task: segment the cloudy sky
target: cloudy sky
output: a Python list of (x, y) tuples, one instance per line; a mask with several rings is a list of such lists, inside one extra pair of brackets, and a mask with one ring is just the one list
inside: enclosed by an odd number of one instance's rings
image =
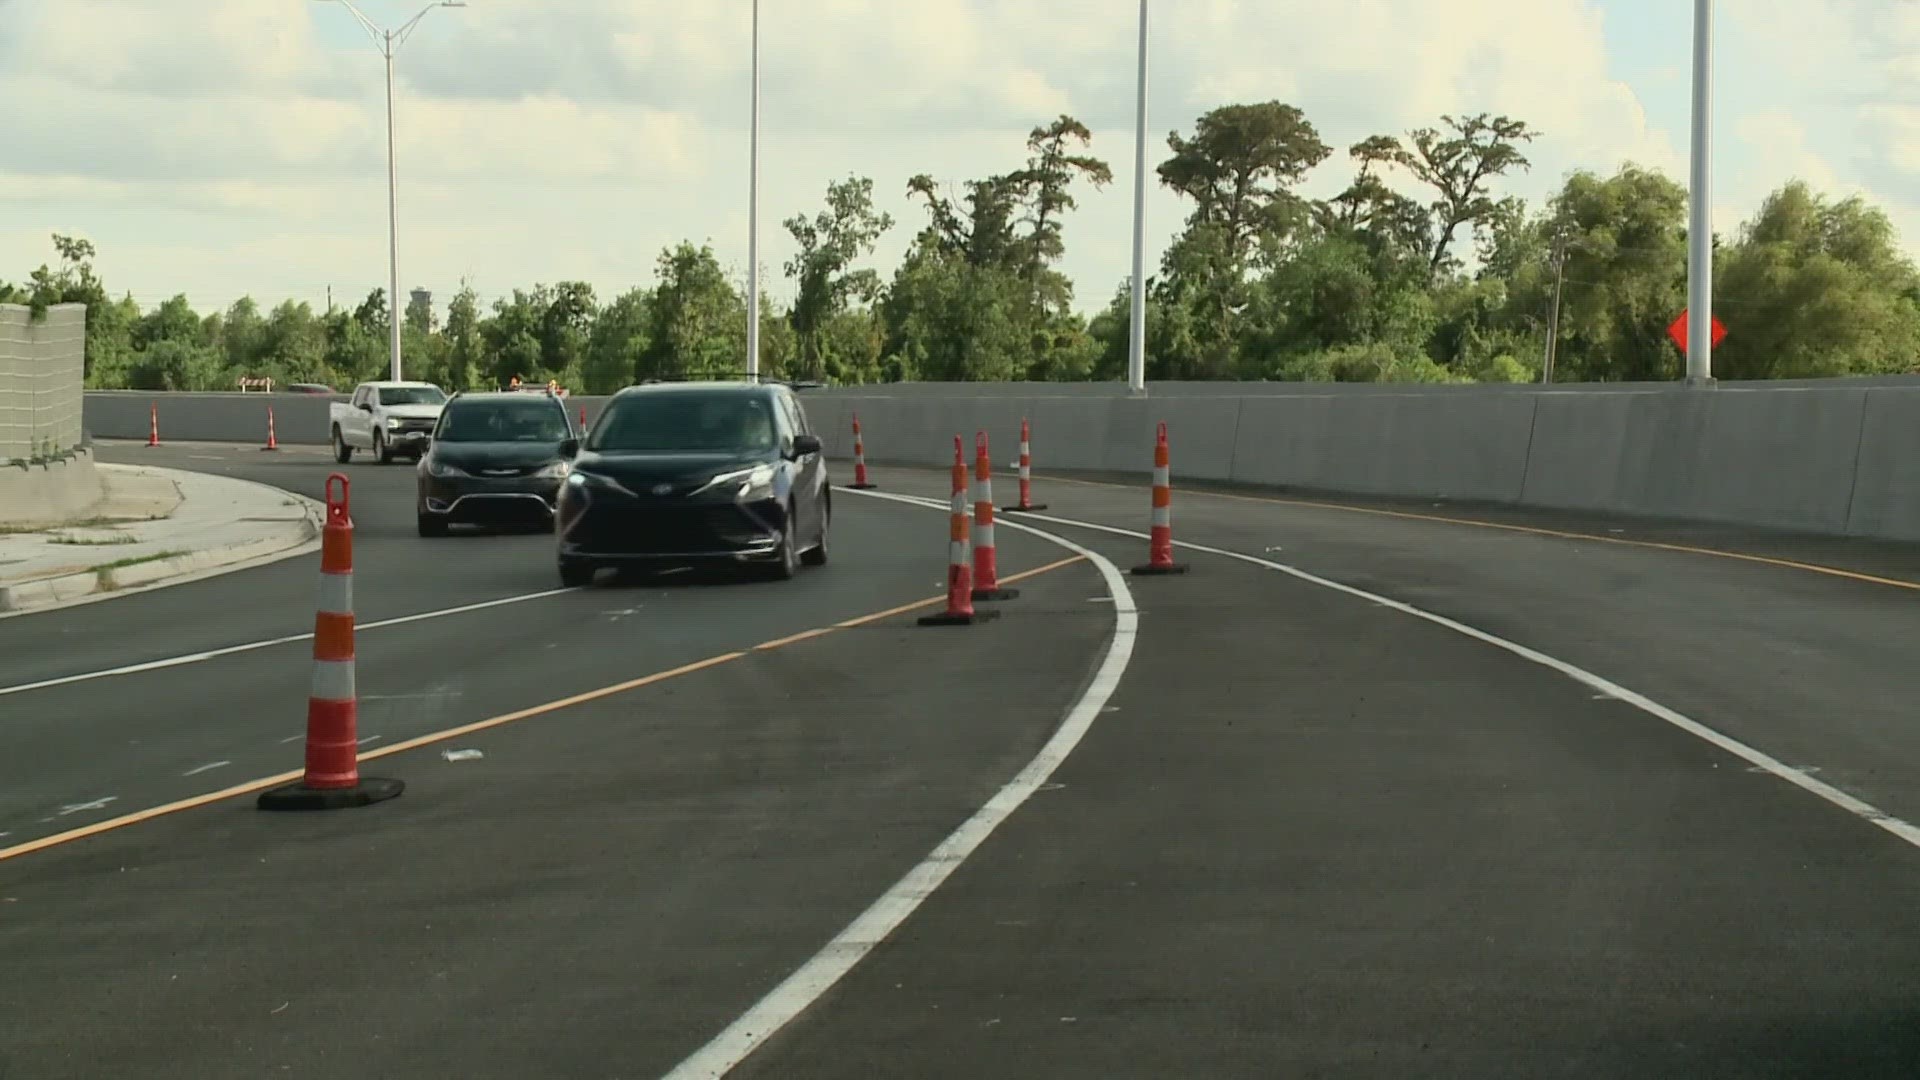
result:
[[(179, 291), (205, 309), (241, 296), (354, 302), (387, 279), (382, 60), (346, 8), (318, 0), (0, 0), (0, 277), (17, 278), (49, 258), (52, 231), (92, 238), (108, 286), (149, 306)], [(402, 288), (431, 287), (442, 304), (466, 276), (486, 300), (535, 281), (584, 278), (606, 295), (650, 281), (659, 249), (682, 238), (708, 242), (745, 279), (750, 0), (472, 0), (469, 8), (430, 12), (397, 63)], [(1103, 303), (1128, 272), (1135, 17), (1134, 0), (763, 0), (762, 263), (767, 290), (784, 297), (785, 217), (816, 208), (829, 180), (868, 175), (898, 224), (874, 260), (887, 269), (925, 217), (903, 189), (916, 171), (953, 183), (1017, 166), (1027, 129), (1066, 111), (1087, 122), (1119, 182), (1084, 198), (1068, 229), (1067, 265), (1085, 306)], [(1150, 166), (1163, 157), (1165, 135), (1216, 104), (1277, 98), (1300, 106), (1332, 146), (1435, 122), (1440, 113), (1507, 112), (1540, 129), (1532, 172), (1509, 189), (1538, 196), (1572, 169), (1640, 161), (1685, 179), (1691, 3), (1658, 0), (1154, 0)], [(1796, 175), (1834, 193), (1863, 192), (1890, 210), (1912, 250), (1920, 237), (1920, 5), (1872, 0), (1719, 0), (1715, 224), (1730, 229), (1773, 188)], [(1180, 203), (1156, 189), (1147, 204), (1150, 260), (1180, 223)], [(424, 0), (360, 0), (376, 23), (403, 23)], [(1315, 192), (1336, 190), (1347, 168), (1340, 154), (1312, 179)]]

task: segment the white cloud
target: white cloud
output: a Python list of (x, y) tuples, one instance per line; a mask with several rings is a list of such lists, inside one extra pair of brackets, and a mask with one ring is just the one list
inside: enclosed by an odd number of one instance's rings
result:
[[(0, 276), (16, 277), (48, 257), (47, 232), (75, 232), (95, 239), (109, 284), (144, 299), (186, 289), (199, 304), (223, 304), (242, 291), (320, 301), (328, 282), (352, 302), (385, 279), (385, 141), (380, 59), (343, 7), (306, 1), (208, 0), (186, 17), (174, 0), (10, 0), (0, 54), (9, 154), (0, 179)], [(585, 277), (605, 292), (645, 282), (663, 245), (707, 238), (736, 269), (744, 264), (749, 6), (696, 0), (485, 0), (461, 11), (431, 12), (397, 62), (403, 277), (448, 296), (466, 274), (489, 296), (540, 280)], [(772, 291), (789, 248), (780, 220), (815, 208), (827, 182), (849, 174), (873, 176), (879, 202), (899, 220), (875, 260), (887, 266), (925, 221), (903, 186), (918, 171), (950, 184), (1018, 166), (1028, 129), (1066, 111), (1087, 122), (1119, 182), (1085, 193), (1069, 226), (1067, 266), (1084, 304), (1102, 304), (1126, 273), (1130, 235), (1136, 15), (1130, 0), (789, 0), (763, 9), (762, 262)], [(1302, 107), (1336, 155), (1312, 180), (1319, 192), (1344, 182), (1346, 146), (1368, 135), (1434, 124), (1442, 113), (1505, 112), (1536, 127), (1532, 170), (1506, 189), (1539, 198), (1576, 166), (1609, 171), (1628, 158), (1685, 177), (1684, 135), (1650, 121), (1642, 89), (1615, 80), (1603, 15), (1616, 0), (1394, 0), (1154, 0), (1150, 163), (1161, 159), (1166, 133), (1225, 101), (1285, 100)], [(1893, 133), (1920, 146), (1920, 113), (1870, 114), (1860, 101), (1840, 100), (1820, 114), (1795, 105), (1882, 42), (1920, 31), (1862, 0), (1743, 0), (1726, 20), (1780, 20), (1779, 56), (1752, 57), (1783, 97), (1728, 109), (1717, 162), (1716, 217), (1741, 217), (1790, 175), (1839, 190), (1858, 187), (1920, 217), (1890, 186), (1920, 173)], [(1185, 209), (1167, 191), (1149, 197), (1150, 260), (1178, 226)], [(1895, 87), (1867, 104), (1920, 110), (1920, 75), (1909, 70)], [(405, 19), (415, 6), (361, 0), (370, 17)], [(1849, 151), (1864, 123), (1888, 125), (1867, 152)], [(1898, 73), (1899, 55), (1870, 62)]]

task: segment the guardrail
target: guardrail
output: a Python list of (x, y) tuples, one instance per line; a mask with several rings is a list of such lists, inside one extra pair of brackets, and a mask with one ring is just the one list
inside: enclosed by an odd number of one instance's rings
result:
[[(802, 398), (831, 455), (851, 458), (851, 414), (859, 412), (869, 462), (941, 467), (956, 435), (985, 429), (999, 446), (1017, 446), (1021, 419), (1030, 418), (1036, 469), (1144, 473), (1150, 470), (1154, 425), (1165, 422), (1178, 449), (1176, 478), (1234, 482), (1295, 490), (1477, 501), (1720, 522), (1821, 533), (1920, 541), (1920, 378), (1890, 378), (1786, 383), (1728, 383), (1704, 390), (1665, 384), (1555, 386), (1385, 386), (1362, 384), (1153, 384), (1146, 398), (1131, 397), (1122, 384), (912, 384), (807, 391)], [(159, 402), (162, 439), (254, 442), (265, 438), (265, 404), (273, 404), (284, 443), (325, 443), (328, 399), (319, 395), (88, 393), (87, 422), (95, 436), (145, 439), (148, 402)], [(606, 398), (575, 396), (570, 403), (596, 417)]]
[(40, 319), (33, 319), (30, 307), (0, 304), (0, 463), (53, 459), (65, 454), (81, 444), (84, 376), (85, 304), (66, 304), (49, 307)]

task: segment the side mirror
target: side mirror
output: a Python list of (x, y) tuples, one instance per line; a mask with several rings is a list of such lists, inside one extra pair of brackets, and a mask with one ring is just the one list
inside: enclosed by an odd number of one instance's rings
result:
[(817, 436), (804, 434), (794, 436), (792, 443), (792, 452), (795, 458), (820, 453), (823, 447), (821, 441)]
[(559, 443), (559, 453), (563, 458), (570, 459), (577, 457), (581, 448), (581, 441), (577, 438), (567, 438)]
[(360, 410), (371, 413), (375, 409), (371, 402), (363, 402), (358, 406)]

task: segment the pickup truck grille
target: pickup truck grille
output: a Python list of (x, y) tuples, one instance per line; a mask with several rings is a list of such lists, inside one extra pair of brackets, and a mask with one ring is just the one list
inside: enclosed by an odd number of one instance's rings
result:
[(402, 433), (413, 434), (417, 433), (422, 434), (430, 433), (435, 426), (435, 420), (420, 418), (401, 418), (395, 430)]

